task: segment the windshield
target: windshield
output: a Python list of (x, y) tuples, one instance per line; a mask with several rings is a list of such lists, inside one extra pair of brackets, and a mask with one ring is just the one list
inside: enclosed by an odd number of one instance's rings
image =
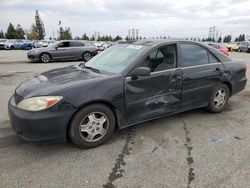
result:
[(134, 60), (148, 47), (136, 45), (123, 44), (119, 44), (109, 48), (103, 52), (96, 56), (90, 60), (85, 64), (86, 67), (90, 67), (94, 69), (102, 71), (111, 73), (118, 74), (122, 73), (130, 64), (134, 62)]

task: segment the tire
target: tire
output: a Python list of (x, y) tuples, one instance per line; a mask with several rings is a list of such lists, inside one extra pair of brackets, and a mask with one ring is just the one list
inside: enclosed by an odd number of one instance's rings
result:
[(76, 114), (73, 118), (70, 124), (69, 131), (69, 136), (72, 142), (77, 146), (81, 148), (91, 148), (96, 147), (105, 143), (112, 135), (114, 131), (116, 122), (114, 114), (110, 108), (104, 105), (100, 104), (94, 104), (85, 107)]
[(15, 50), (15, 48), (16, 47), (12, 46), (11, 45), (10, 50)]
[(83, 53), (83, 57), (82, 55), (83, 60), (87, 62), (88, 61), (92, 58), (92, 54), (90, 52), (87, 52)]
[(226, 84), (222, 84), (218, 86), (214, 89), (214, 90), (209, 100), (209, 105), (207, 107), (208, 111), (212, 112), (213, 113), (219, 113), (223, 111), (228, 101), (230, 93), (228, 86), (224, 85)]
[(40, 56), (40, 61), (43, 63), (49, 63), (51, 60), (51, 55), (47, 53), (42, 53)]

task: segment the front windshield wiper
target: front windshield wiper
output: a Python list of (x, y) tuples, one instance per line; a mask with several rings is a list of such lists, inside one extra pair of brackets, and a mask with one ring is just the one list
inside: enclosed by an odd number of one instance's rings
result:
[(100, 70), (97, 69), (89, 66), (84, 66), (84, 68), (90, 69), (94, 71), (95, 72), (100, 73)]

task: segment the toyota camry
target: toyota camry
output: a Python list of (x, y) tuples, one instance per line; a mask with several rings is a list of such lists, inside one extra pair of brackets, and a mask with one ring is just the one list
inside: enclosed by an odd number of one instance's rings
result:
[(108, 49), (91, 59), (86, 63), (47, 71), (35, 77), (22, 82), (16, 89), (9, 102), (9, 116), (14, 130), (21, 138), (31, 141), (66, 141), (68, 137), (74, 144), (82, 148), (87, 148), (99, 146), (109, 139), (116, 128), (121, 129), (143, 122), (197, 108), (205, 108), (209, 111), (215, 113), (223, 111), (230, 97), (244, 89), (247, 81), (246, 74), (247, 67), (245, 63), (239, 60), (233, 60), (208, 45), (190, 41), (142, 40), (129, 43), (118, 44)]

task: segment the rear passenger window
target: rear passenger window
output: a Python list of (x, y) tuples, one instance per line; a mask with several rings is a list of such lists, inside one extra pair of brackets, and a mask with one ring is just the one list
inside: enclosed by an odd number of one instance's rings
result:
[(86, 45), (82, 42), (75, 41), (71, 41), (70, 43), (70, 47), (77, 47), (84, 46)]
[(191, 44), (180, 44), (180, 48), (182, 56), (182, 62), (181, 66), (184, 67), (194, 66), (198, 65), (209, 64), (208, 53), (206, 50), (197, 45)]

